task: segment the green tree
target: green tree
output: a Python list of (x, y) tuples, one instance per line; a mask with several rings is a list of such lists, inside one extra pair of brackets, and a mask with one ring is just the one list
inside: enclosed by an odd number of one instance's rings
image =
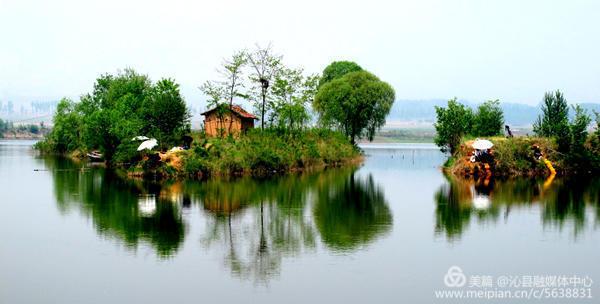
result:
[(385, 124), (385, 119), (391, 108), (395, 98), (394, 89), (388, 84), (367, 71), (352, 72), (328, 82), (319, 88), (313, 103), (314, 109), (319, 113), (321, 122), (327, 126), (333, 126), (343, 132), (354, 145), (355, 139), (365, 135), (369, 140), (372, 140), (376, 130)]
[(434, 140), (436, 144), (440, 147), (443, 152), (449, 152), (453, 155), (460, 144), (461, 139), (464, 135), (468, 134), (472, 127), (473, 113), (470, 108), (458, 102), (456, 98), (454, 98), (448, 101), (447, 108), (441, 107), (435, 107), (437, 119), (434, 125), (436, 130), (436, 136)]
[(573, 120), (569, 126), (570, 136), (571, 143), (570, 144), (569, 150), (573, 153), (584, 150), (584, 145), (588, 137), (587, 129), (590, 123), (591, 123), (591, 119), (587, 113), (588, 112), (579, 105), (575, 105), (572, 109), (576, 112)]
[(48, 149), (57, 152), (62, 153), (74, 150), (80, 148), (81, 144), (80, 138), (80, 134), (82, 126), (82, 117), (76, 110), (76, 105), (73, 101), (66, 98), (64, 98), (59, 101), (53, 120), (54, 124), (52, 131), (49, 135), (47, 141), (49, 145)]
[[(218, 71), (220, 75), (220, 79), (215, 81), (208, 81), (199, 88), (210, 98), (209, 102), (209, 106), (219, 108), (217, 114), (220, 115), (221, 122), (226, 114), (231, 112), (235, 98), (240, 97), (248, 97), (241, 91), (244, 87), (243, 76), (244, 68), (247, 64), (248, 60), (248, 56), (246, 52), (242, 50), (234, 53), (229, 59), (225, 59)], [(233, 120), (229, 120), (228, 130), (228, 134), (232, 134), (231, 131)], [(223, 102), (228, 102), (228, 107), (220, 106)]]
[(336, 250), (349, 251), (368, 244), (390, 231), (393, 223), (393, 218), (383, 191), (374, 181), (373, 177), (369, 175), (363, 178), (356, 176), (353, 171), (349, 176), (340, 176), (330, 182), (324, 187), (317, 187), (315, 198), (316, 203), (313, 211), (315, 220), (315, 224), (325, 245)]
[(230, 113), (230, 109), (224, 101), (223, 102), (226, 89), (218, 83), (213, 81), (206, 81), (200, 88), (204, 94), (208, 96), (207, 104), (209, 108), (215, 108), (218, 119), (218, 126), (219, 136), (223, 137), (225, 129), (225, 125), (224, 125), (226, 113)]
[(189, 128), (189, 115), (184, 101), (179, 92), (179, 87), (173, 80), (163, 79), (154, 85), (147, 76), (139, 74), (129, 68), (115, 75), (105, 74), (97, 79), (92, 92), (82, 96), (79, 103), (75, 103), (69, 100), (63, 100), (59, 103), (54, 120), (55, 126), (48, 136), (46, 141), (39, 145), (57, 152), (69, 152), (77, 149), (88, 150), (98, 149), (103, 153), (106, 160), (110, 162), (128, 162), (139, 155), (135, 149), (139, 143), (131, 140), (134, 136), (143, 135), (156, 137), (164, 148), (179, 142), (178, 136)]
[(316, 89), (319, 77), (316, 75), (303, 76), (303, 69), (298, 69), (282, 68), (275, 78), (272, 88), (273, 98), (270, 104), (271, 112), (271, 123), (275, 122), (281, 128), (290, 130), (299, 129), (309, 122), (310, 116), (307, 108), (307, 104), (312, 102), (316, 93)]
[(488, 100), (479, 106), (474, 116), (472, 129), (471, 133), (475, 136), (495, 136), (501, 134), (503, 129), (504, 121), (504, 117), (502, 109), (501, 109), (499, 100)]
[(569, 141), (569, 134), (568, 105), (566, 100), (561, 92), (557, 90), (556, 92), (549, 92), (545, 93), (544, 99), (541, 107), (542, 113), (538, 118), (534, 124), (534, 131), (538, 136), (553, 137), (557, 138), (560, 150), (564, 151), (568, 149)]
[[(0, 138), (3, 138), (4, 136), (4, 132), (6, 131), (7, 127), (7, 123), (5, 123), (1, 118), (0, 120)], [(1, 102), (0, 104), (0, 110), (1, 108)]]
[(325, 68), (319, 81), (318, 88), (329, 82), (333, 80), (341, 77), (351, 72), (361, 71), (364, 69), (354, 62), (348, 61), (334, 61)]
[(595, 136), (600, 137), (600, 112), (594, 111), (596, 126)]
[(29, 132), (34, 134), (38, 134), (40, 130), (39, 126), (34, 124), (31, 124), (27, 127), (29, 128)]
[(264, 48), (257, 45), (256, 50), (247, 54), (248, 61), (253, 71), (249, 77), (250, 80), (253, 84), (254, 98), (256, 107), (259, 110), (261, 119), (261, 129), (265, 129), (265, 120), (267, 101), (271, 94), (269, 89), (272, 81), (281, 68), (281, 62), (282, 56), (274, 54), (270, 45)]
[(152, 89), (152, 83), (146, 75), (141, 75), (131, 69), (126, 69), (116, 75), (105, 74), (98, 78), (91, 94), (87, 94), (82, 97), (78, 109), (83, 113), (83, 133), (82, 137), (86, 148), (90, 150), (99, 149), (107, 160), (112, 162), (116, 155), (116, 162), (128, 162), (135, 154), (135, 143), (130, 140), (133, 136), (144, 135), (144, 131), (149, 129), (143, 115), (145, 100), (150, 96)]
[(596, 111), (593, 111), (595, 118), (596, 127), (595, 125), (595, 131), (591, 137), (590, 144), (591, 144), (592, 154), (594, 159), (596, 163), (596, 167), (600, 167), (600, 113)]
[(190, 117), (186, 104), (180, 93), (178, 84), (171, 79), (162, 79), (156, 83), (145, 100), (142, 112), (142, 116), (145, 122), (145, 126), (142, 132), (158, 139), (159, 143), (172, 144), (176, 142), (181, 136), (190, 131), (189, 121)]
[[(4, 122), (1, 118), (0, 121), (0, 132), (5, 132), (7, 129), (8, 122)], [(2, 136), (1, 133), (0, 136)]]

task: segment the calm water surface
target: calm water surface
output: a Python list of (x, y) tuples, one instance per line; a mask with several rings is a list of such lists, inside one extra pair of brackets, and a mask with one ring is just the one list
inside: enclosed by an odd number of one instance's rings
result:
[[(29, 141), (0, 141), (0, 230), (3, 236), (0, 246), (0, 303), (366, 303), (435, 302), (434, 291), (444, 288), (443, 277), (451, 265), (460, 266), (466, 274), (491, 275), (586, 275), (600, 282), (600, 180), (529, 180), (464, 182), (446, 178), (439, 169), (445, 158), (434, 146), (425, 144), (375, 145), (363, 146), (368, 156), (363, 166), (263, 180), (158, 182), (128, 180), (118, 172), (75, 164), (65, 159), (35, 156)], [(594, 287), (595, 296), (600, 298), (600, 288)]]

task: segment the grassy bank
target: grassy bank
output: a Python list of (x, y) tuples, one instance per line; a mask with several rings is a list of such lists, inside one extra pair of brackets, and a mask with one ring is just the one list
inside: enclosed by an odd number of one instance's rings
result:
[(538, 146), (546, 159), (548, 159), (559, 173), (565, 173), (568, 168), (565, 163), (564, 156), (557, 152), (557, 144), (552, 140), (546, 138), (530, 137), (519, 137), (511, 138), (497, 137), (487, 138), (494, 143), (494, 147), (490, 150), (494, 160), (488, 163), (489, 167), (489, 173), (486, 170), (485, 164), (478, 162), (473, 163), (470, 160), (473, 150), (471, 146), (472, 139), (463, 139), (457, 152), (451, 157), (448, 160), (444, 166), (446, 170), (456, 175), (463, 176), (484, 176), (490, 173), (495, 176), (507, 177), (510, 176), (544, 176), (549, 174), (549, 170), (546, 166), (543, 161), (536, 159), (533, 152), (533, 146)]
[(253, 130), (238, 138), (207, 138), (202, 134), (194, 134), (194, 142), (190, 150), (171, 153), (161, 154), (161, 161), (153, 164), (148, 158), (144, 158), (128, 168), (131, 175), (139, 175), (150, 174), (164, 176), (173, 176), (203, 178), (207, 177), (240, 175), (263, 176), (286, 173), (287, 172), (337, 166), (359, 162), (362, 158), (360, 151), (355, 146), (351, 145), (345, 137), (339, 133), (326, 130), (314, 129), (290, 133), (273, 130)]
[[(589, 137), (583, 146), (579, 149), (573, 149), (569, 152), (560, 152), (559, 145), (555, 139), (540, 137), (516, 137), (512, 138), (498, 137), (487, 138), (495, 144), (491, 151), (493, 159), (488, 165), (492, 175), (501, 177), (520, 176), (548, 176), (550, 171), (543, 159), (549, 160), (558, 175), (594, 175), (600, 173), (600, 142), (595, 135)], [(482, 176), (487, 174), (485, 164), (478, 162), (472, 163), (469, 159), (473, 150), (470, 144), (473, 139), (463, 139), (458, 150), (444, 165), (445, 170), (459, 176)], [(543, 155), (542, 159), (535, 158), (533, 146), (538, 146)]]

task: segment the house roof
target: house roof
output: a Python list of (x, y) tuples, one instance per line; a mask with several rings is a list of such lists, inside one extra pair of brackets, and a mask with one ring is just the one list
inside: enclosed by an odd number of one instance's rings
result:
[[(243, 118), (255, 119), (259, 119), (256, 116), (248, 112), (238, 105), (232, 105), (231, 108), (232, 112), (236, 113), (238, 115)], [(206, 115), (216, 110), (216, 108), (212, 108), (200, 114), (202, 115)]]

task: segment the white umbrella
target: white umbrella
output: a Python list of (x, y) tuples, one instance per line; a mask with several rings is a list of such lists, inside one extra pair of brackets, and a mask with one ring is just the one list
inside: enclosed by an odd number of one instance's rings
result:
[(493, 144), (491, 141), (487, 140), (477, 139), (472, 143), (472, 147), (475, 149), (480, 150), (486, 150), (491, 148), (492, 146), (493, 148)]
[(489, 209), (491, 205), (491, 201), (489, 196), (478, 194), (474, 196), (472, 203), (473, 207), (478, 210), (484, 210)]
[(138, 209), (141, 216), (151, 216), (155, 213), (156, 209), (156, 197), (152, 195), (147, 195), (149, 196), (143, 196), (139, 198), (138, 199)]
[(145, 149), (146, 149), (150, 150), (156, 146), (157, 146), (157, 140), (155, 139), (150, 139), (141, 143), (139, 147), (138, 146), (137, 151), (141, 151)]
[(132, 141), (137, 141), (147, 140), (151, 139), (145, 136), (137, 136), (133, 138)]

